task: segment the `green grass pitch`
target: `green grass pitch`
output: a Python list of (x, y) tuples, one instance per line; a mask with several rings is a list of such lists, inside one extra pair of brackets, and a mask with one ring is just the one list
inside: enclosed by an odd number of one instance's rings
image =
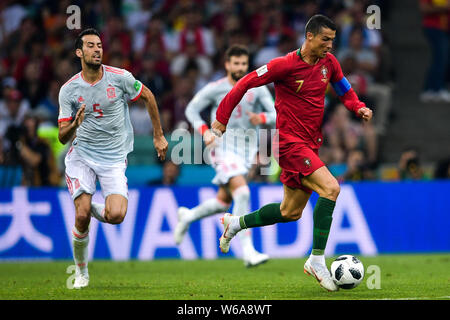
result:
[[(202, 260), (186, 261), (174, 259), (162, 259), (151, 261), (116, 262), (97, 260), (90, 262), (90, 286), (80, 290), (68, 289), (66, 283), (70, 275), (66, 271), (73, 261), (27, 262), (0, 262), (0, 299), (45, 299), (72, 300), (107, 299), (192, 300), (276, 300), (343, 299), (347, 300), (370, 299), (450, 299), (450, 254), (431, 254), (427, 255), (381, 255), (374, 257), (359, 257), (367, 270), (370, 265), (379, 266), (379, 289), (369, 289), (367, 283), (375, 284), (375, 273), (366, 274), (362, 283), (356, 289), (328, 292), (319, 287), (315, 279), (303, 273), (303, 265), (307, 258), (291, 259), (272, 259), (265, 264), (254, 268), (245, 268), (241, 260), (230, 258), (223, 258), (215, 260)], [(328, 267), (335, 257), (327, 259)]]

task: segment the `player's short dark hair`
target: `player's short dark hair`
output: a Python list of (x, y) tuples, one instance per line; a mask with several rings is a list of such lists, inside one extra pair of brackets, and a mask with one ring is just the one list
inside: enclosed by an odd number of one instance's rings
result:
[(234, 56), (238, 57), (244, 55), (249, 56), (249, 52), (247, 48), (245, 46), (241, 45), (232, 45), (227, 49), (225, 53), (225, 57), (226, 61), (229, 61), (232, 56)]
[(319, 14), (312, 16), (307, 23), (305, 29), (305, 37), (308, 32), (310, 32), (315, 36), (320, 32), (322, 28), (327, 28), (336, 31), (337, 28), (335, 23), (332, 20), (325, 16), (320, 14)]
[(95, 35), (99, 37), (100, 39), (100, 34), (96, 29), (92, 28), (88, 28), (79, 33), (79, 34), (77, 37), (75, 44), (75, 49), (82, 49), (83, 45), (82, 37), (86, 35)]

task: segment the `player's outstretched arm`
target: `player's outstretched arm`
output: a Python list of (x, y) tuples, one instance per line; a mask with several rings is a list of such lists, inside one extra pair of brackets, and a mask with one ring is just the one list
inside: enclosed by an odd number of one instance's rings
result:
[(68, 121), (62, 121), (58, 123), (59, 132), (58, 133), (58, 137), (59, 141), (63, 144), (65, 144), (71, 140), (75, 133), (77, 128), (80, 126), (84, 119), (85, 113), (85, 104), (83, 104), (77, 112), (75, 118), (72, 122)]
[(289, 63), (286, 57), (280, 57), (272, 60), (267, 64), (253, 71), (242, 78), (236, 83), (232, 89), (221, 101), (216, 112), (216, 118), (221, 124), (226, 126), (233, 110), (241, 100), (244, 95), (249, 89), (267, 84), (283, 78), (283, 77), (289, 69)]
[(154, 145), (160, 160), (164, 160), (166, 153), (168, 149), (168, 143), (165, 138), (163, 132), (161, 124), (160, 119), (158, 108), (155, 98), (153, 94), (147, 87), (143, 85), (142, 93), (140, 97), (144, 103), (146, 107), (152, 122), (153, 128), (153, 135)]

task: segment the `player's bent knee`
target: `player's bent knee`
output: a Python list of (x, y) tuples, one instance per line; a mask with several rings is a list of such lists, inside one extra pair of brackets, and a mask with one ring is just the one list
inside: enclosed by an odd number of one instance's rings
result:
[(126, 213), (126, 209), (120, 209), (122, 210), (115, 209), (112, 210), (105, 210), (105, 215), (108, 222), (112, 224), (118, 224), (122, 223), (125, 217)]
[(322, 195), (321, 196), (335, 201), (337, 198), (340, 192), (340, 187), (338, 182), (336, 181), (333, 183), (328, 184), (326, 188), (324, 190), (324, 194)]
[(295, 210), (291, 210), (283, 208), (280, 208), (281, 214), (284, 219), (288, 221), (296, 221), (300, 219), (302, 215), (302, 210), (297, 209)]
[(90, 205), (86, 205), (82, 204), (76, 206), (76, 218), (75, 216), (76, 221), (77, 221), (82, 224), (89, 223), (90, 219)]

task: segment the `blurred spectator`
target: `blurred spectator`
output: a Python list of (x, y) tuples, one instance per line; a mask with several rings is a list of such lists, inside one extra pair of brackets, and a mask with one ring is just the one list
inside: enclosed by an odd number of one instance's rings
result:
[[(42, 98), (37, 105), (36, 110), (44, 110), (47, 112), (45, 121), (46, 119), (56, 125), (59, 111), (59, 91), (61, 87), (62, 83), (54, 79), (50, 81), (49, 88), (47, 95)], [(48, 119), (47, 117), (48, 114)]]
[(448, 70), (450, 51), (450, 1), (446, 0), (420, 0), (420, 9), (422, 13), (422, 24), (425, 35), (430, 45), (431, 51), (431, 59), (427, 75), (425, 80), (424, 89), (419, 98), (424, 102), (450, 102), (450, 93), (446, 88), (446, 74)]
[(164, 77), (158, 72), (157, 67), (157, 61), (154, 56), (149, 55), (145, 55), (142, 60), (142, 64), (141, 71), (137, 74), (137, 78), (145, 85), (150, 89), (159, 103), (161, 101), (171, 88), (170, 80)]
[(204, 81), (207, 81), (211, 75), (213, 70), (213, 66), (211, 61), (209, 57), (205, 55), (198, 52), (198, 46), (194, 43), (187, 43), (184, 50), (185, 51), (174, 57), (170, 66), (171, 73), (174, 78), (172, 83), (177, 83), (179, 78), (185, 73), (188, 65), (193, 64), (197, 66), (198, 73), (198, 77), (202, 77)]
[(398, 171), (400, 180), (420, 180), (424, 178), (424, 172), (421, 166), (419, 156), (417, 149), (413, 148), (408, 148), (403, 151), (400, 158), (398, 165)]
[(256, 53), (254, 60), (254, 67), (259, 67), (267, 63), (274, 58), (279, 57), (285, 55), (289, 52), (297, 49), (295, 39), (291, 34), (282, 34), (280, 37), (278, 42), (276, 46), (268, 46), (264, 47)]
[(368, 48), (363, 46), (363, 29), (360, 27), (355, 27), (350, 31), (349, 42), (349, 47), (343, 47), (338, 51), (337, 56), (338, 60), (341, 61), (348, 55), (353, 55), (356, 59), (359, 69), (367, 74), (367, 76), (372, 77), (378, 65), (378, 62), (376, 54)]
[(358, 65), (356, 57), (352, 53), (348, 53), (341, 61), (341, 67), (344, 74), (350, 83), (353, 89), (360, 99), (361, 101), (365, 102), (367, 101), (368, 81), (367, 77), (359, 68), (358, 70)]
[(11, 33), (19, 28), (23, 18), (27, 16), (27, 11), (25, 7), (18, 1), (2, 1), (0, 4), (0, 42), (7, 38)]
[(180, 167), (176, 164), (170, 160), (166, 160), (163, 165), (163, 170), (161, 179), (154, 180), (149, 182), (148, 184), (151, 185), (157, 185), (170, 186), (176, 184), (180, 174)]
[(48, 82), (52, 76), (52, 66), (50, 58), (45, 51), (46, 43), (45, 37), (36, 35), (29, 41), (25, 47), (25, 55), (18, 60), (14, 73), (15, 79), (20, 83), (27, 75), (27, 67), (32, 63), (36, 65), (35, 70), (37, 78), (42, 82)]
[(366, 0), (355, 0), (353, 1), (344, 1), (343, 3), (346, 9), (341, 12), (336, 19), (339, 26), (340, 26), (339, 40), (339, 47), (345, 48), (350, 46), (350, 40), (352, 31), (356, 28), (362, 30), (362, 47), (377, 50), (382, 44), (382, 37), (380, 31), (377, 29), (368, 29), (366, 23), (366, 8), (368, 4)]
[(41, 79), (40, 74), (41, 70), (39, 62), (35, 60), (28, 62), (25, 68), (24, 76), (21, 81), (18, 82), (18, 88), (24, 95), (30, 103), (30, 108), (35, 108), (40, 101), (44, 98), (47, 91), (48, 82)]
[(372, 180), (374, 177), (373, 171), (369, 167), (363, 151), (359, 149), (354, 149), (349, 152), (347, 159), (345, 173), (338, 179), (342, 182), (347, 181), (353, 181)]
[(186, 53), (188, 44), (194, 44), (196, 48), (196, 52), (201, 55), (213, 56), (216, 50), (215, 48), (213, 34), (211, 30), (203, 26), (203, 17), (201, 8), (191, 4), (182, 10), (182, 24), (183, 26), (176, 36), (176, 51), (183, 53)]
[(54, 65), (55, 71), (55, 77), (58, 82), (63, 84), (67, 81), (77, 72), (81, 69), (79, 62), (75, 63), (70, 59), (68, 58), (62, 58), (64, 59), (56, 60)]
[(5, 153), (5, 164), (20, 164), (23, 170), (22, 185), (29, 186), (43, 186), (58, 185), (60, 181), (59, 172), (57, 168), (55, 159), (49, 145), (43, 140), (37, 136), (38, 119), (31, 113), (27, 113), (21, 126), (11, 125), (6, 132), (5, 137), (9, 143), (9, 147)]
[(337, 56), (338, 60), (342, 62), (349, 56), (356, 58), (356, 64), (351, 71), (359, 73), (368, 81), (368, 84), (366, 94), (374, 102), (374, 106), (369, 106), (374, 109), (374, 120), (378, 134), (385, 134), (386, 124), (391, 106), (392, 94), (390, 86), (385, 84), (377, 83), (374, 80), (376, 71), (379, 65), (378, 58), (376, 54), (371, 50), (363, 46), (363, 29), (359, 27), (354, 27), (350, 34), (349, 47), (339, 50)]
[(438, 162), (437, 166), (436, 166), (434, 174), (434, 178), (441, 179), (449, 179), (450, 177), (450, 157), (448, 158), (446, 158)]
[(300, 3), (291, 4), (294, 6), (286, 13), (290, 16), (291, 27), (296, 31), (297, 35), (296, 44), (297, 42), (297, 47), (301, 47), (304, 41), (305, 37), (305, 30), (306, 24), (310, 17), (314, 15), (319, 13), (319, 6), (318, 1), (312, 0), (307, 0)]
[(356, 122), (351, 119), (351, 114), (343, 104), (338, 104), (335, 109), (330, 119), (324, 126), (324, 133), (326, 137), (327, 144), (331, 150), (330, 151), (332, 155), (340, 157), (341, 153), (339, 149), (343, 150), (344, 154), (347, 154), (351, 151), (357, 149), (363, 149), (367, 154), (367, 161), (370, 163), (375, 163), (377, 159), (377, 139), (370, 122)]
[(4, 92), (4, 99), (0, 100), (0, 137), (4, 136), (9, 126), (13, 125), (18, 126), (21, 124), (25, 116), (29, 109), (29, 104), (26, 100), (22, 98), (20, 91), (14, 89), (10, 90), (5, 87)]
[(193, 96), (193, 92), (195, 84), (191, 82), (188, 78), (181, 77), (176, 85), (173, 89), (172, 93), (165, 97), (160, 107), (161, 109), (161, 120), (164, 132), (170, 132), (177, 128), (187, 126), (187, 121), (185, 117), (185, 109), (187, 105)]
[(124, 57), (129, 57), (131, 54), (132, 45), (131, 36), (129, 31), (125, 29), (123, 18), (119, 16), (113, 16), (108, 19), (105, 27), (101, 33), (101, 39), (103, 48), (105, 53), (104, 56), (104, 63), (109, 64), (110, 56), (117, 53)]

